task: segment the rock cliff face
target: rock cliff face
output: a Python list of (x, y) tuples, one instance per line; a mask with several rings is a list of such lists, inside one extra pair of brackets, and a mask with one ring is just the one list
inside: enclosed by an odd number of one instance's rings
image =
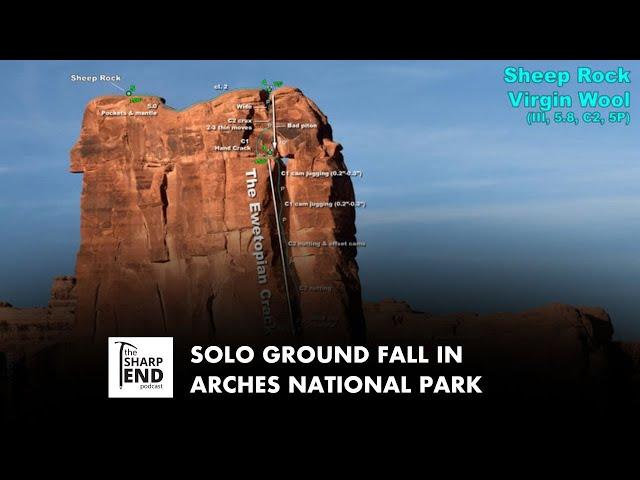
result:
[(414, 311), (404, 302), (392, 300), (366, 304), (364, 309), (367, 320), (368, 343), (383, 344), (460, 345), (464, 347), (466, 366), (490, 370), (493, 375), (518, 373), (509, 378), (516, 378), (519, 374), (528, 381), (535, 379), (571, 385), (605, 378), (619, 349), (612, 341), (613, 327), (610, 317), (603, 309), (595, 307), (577, 307), (561, 304), (552, 304), (521, 312), (508, 312), (491, 314), (461, 313), (445, 315), (435, 315)]
[[(263, 90), (238, 90), (178, 112), (166, 106), (160, 97), (140, 97), (135, 104), (126, 96), (97, 98), (86, 107), (80, 138), (71, 153), (71, 172), (84, 174), (81, 207), (81, 243), (76, 266), (78, 304), (75, 329), (82, 335), (96, 339), (109, 335), (167, 335), (223, 341), (290, 341), (293, 329), (309, 341), (348, 341), (363, 334), (364, 327), (355, 248), (348, 245), (318, 248), (297, 246), (302, 242), (353, 242), (356, 236), (354, 207), (329, 208), (287, 207), (287, 201), (323, 203), (355, 199), (349, 177), (318, 176), (313, 178), (289, 175), (293, 172), (328, 172), (346, 169), (339, 144), (335, 143), (326, 116), (297, 89), (284, 87), (274, 92), (277, 148), (273, 151), (273, 105)], [(280, 255), (275, 210), (269, 176), (271, 170), (280, 215), (286, 273)], [(290, 290), (291, 316), (285, 289), (285, 274)]]

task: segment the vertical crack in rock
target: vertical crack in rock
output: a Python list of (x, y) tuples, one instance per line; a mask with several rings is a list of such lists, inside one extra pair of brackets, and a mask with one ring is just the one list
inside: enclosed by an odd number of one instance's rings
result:
[(161, 316), (162, 323), (164, 332), (167, 333), (169, 330), (167, 326), (167, 321), (164, 301), (161, 290), (159, 284), (156, 284), (156, 289), (160, 308)]
[[(294, 319), (294, 328), (301, 334), (303, 334), (303, 326), (301, 319), (300, 278), (297, 272), (296, 266), (292, 250), (288, 243), (291, 236), (291, 221), (286, 222), (282, 221), (281, 227), (284, 234), (283, 240), (289, 277), (291, 283), (290, 287), (291, 301)], [(280, 186), (285, 188), (279, 192), (281, 206), (290, 201), (290, 197), (287, 187), (287, 176), (280, 175)], [(287, 165), (281, 162), (281, 167), (282, 171), (287, 171)], [(294, 153), (289, 153), (287, 157), (291, 160), (294, 156)], [(284, 214), (284, 209), (281, 209), (283, 216)]]
[[(149, 252), (153, 251), (152, 250), (152, 244), (151, 237), (148, 224), (146, 218), (141, 208), (140, 210), (142, 214), (142, 224), (144, 228), (145, 235), (146, 241), (146, 245)], [(151, 261), (153, 261), (153, 257), (151, 254)]]
[(162, 180), (160, 186), (160, 194), (162, 214), (162, 240), (163, 248), (166, 254), (166, 261), (170, 261), (170, 257), (166, 241), (167, 229), (167, 211), (169, 204), (166, 189), (167, 191), (167, 177), (166, 173), (162, 175)]

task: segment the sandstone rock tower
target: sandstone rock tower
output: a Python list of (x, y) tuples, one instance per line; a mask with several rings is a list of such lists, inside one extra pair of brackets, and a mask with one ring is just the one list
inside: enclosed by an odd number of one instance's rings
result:
[[(76, 266), (77, 286), (76, 332), (96, 340), (109, 335), (167, 335), (224, 342), (247, 341), (290, 342), (296, 337), (305, 342), (345, 342), (362, 339), (364, 328), (355, 246), (355, 209), (351, 206), (334, 206), (336, 201), (354, 201), (353, 187), (349, 176), (332, 176), (330, 172), (346, 170), (340, 145), (334, 142), (326, 116), (298, 89), (286, 87), (274, 91), (275, 102), (262, 90), (237, 90), (179, 112), (165, 105), (160, 97), (100, 97), (90, 102), (85, 111), (80, 138), (71, 153), (71, 172), (84, 174), (81, 207), (81, 243)], [(285, 255), (283, 268), (272, 190), (276, 196)], [(289, 305), (284, 286), (285, 274), (290, 288)], [(294, 172), (317, 172), (316, 176), (302, 176)], [(269, 152), (275, 130), (277, 147)], [(314, 201), (321, 209), (303, 205)], [(275, 189), (270, 189), (270, 170)]]

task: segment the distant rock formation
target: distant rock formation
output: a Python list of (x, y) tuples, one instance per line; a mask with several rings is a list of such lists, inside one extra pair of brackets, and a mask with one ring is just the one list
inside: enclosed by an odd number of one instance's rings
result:
[[(292, 339), (269, 175), (269, 161), (256, 159), (267, 156), (273, 143), (271, 107), (263, 90), (239, 90), (179, 111), (168, 108), (160, 97), (143, 97), (135, 104), (126, 96), (97, 98), (86, 107), (80, 138), (71, 153), (71, 171), (84, 174), (81, 207), (81, 243), (76, 266), (78, 306), (76, 328), (81, 335), (95, 339), (111, 335), (164, 335), (232, 341), (261, 340), (270, 343)], [(347, 342), (364, 334), (356, 249), (348, 243), (355, 241), (355, 214), (353, 206), (334, 208), (281, 208), (285, 253), (295, 325), (308, 341)], [(286, 87), (274, 91), (278, 143), (273, 172), (276, 196), (282, 196), (279, 205), (289, 201), (324, 203), (355, 200), (350, 177), (328, 175), (333, 171), (346, 171), (340, 145), (334, 142), (326, 116), (297, 89)], [(287, 173), (316, 171), (327, 175), (309, 179)], [(316, 249), (305, 242), (324, 242), (335, 245)], [(248, 183), (255, 168), (256, 185)]]
[(516, 313), (509, 312), (489, 314), (463, 313), (436, 315), (415, 311), (404, 301), (387, 300), (374, 303), (365, 303), (364, 309), (367, 322), (368, 344), (418, 344), (463, 345), (466, 364), (496, 372), (517, 372), (530, 380), (535, 377), (549, 381), (556, 381), (569, 385), (587, 380), (596, 382), (608, 375), (613, 361), (617, 365), (620, 349), (612, 340), (614, 330), (610, 317), (603, 309), (595, 307), (576, 307), (557, 303)]
[(47, 307), (25, 308), (16, 308), (7, 302), (0, 302), (0, 350), (5, 356), (5, 361), (17, 359), (50, 345), (69, 339), (74, 322), (76, 301), (75, 294), (76, 278), (68, 276), (61, 276), (54, 279), (49, 303)]

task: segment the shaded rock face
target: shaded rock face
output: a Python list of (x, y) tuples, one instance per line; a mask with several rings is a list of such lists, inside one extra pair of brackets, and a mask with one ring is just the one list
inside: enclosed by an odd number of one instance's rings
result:
[[(272, 143), (271, 106), (261, 90), (236, 91), (178, 112), (166, 106), (160, 97), (142, 97), (142, 102), (132, 103), (128, 97), (101, 97), (90, 102), (86, 108), (80, 138), (71, 153), (71, 171), (84, 174), (81, 207), (81, 243), (76, 266), (78, 304), (75, 327), (80, 335), (94, 339), (112, 335), (166, 335), (222, 341), (291, 341), (293, 331), (301, 332), (306, 341), (346, 342), (363, 334), (364, 328), (356, 253), (354, 247), (304, 248), (287, 246), (288, 242), (319, 241), (355, 241), (355, 208), (286, 208), (285, 201), (326, 202), (355, 200), (349, 177), (304, 178), (286, 175), (288, 171), (327, 172), (346, 169), (339, 144), (333, 142), (331, 129), (324, 114), (297, 89), (282, 88), (275, 91), (278, 147), (270, 162), (255, 162)], [(285, 259), (294, 321), (290, 320), (269, 175), (270, 165), (281, 212)], [(288, 128), (288, 124), (309, 124), (316, 128)], [(230, 129), (226, 127), (250, 125), (252, 129)], [(114, 116), (113, 112), (125, 112), (126, 116)]]
[(634, 398), (640, 398), (640, 343), (636, 342), (617, 342), (616, 346), (619, 348), (620, 356), (619, 369), (630, 376), (632, 381), (631, 391)]
[(14, 361), (48, 346), (69, 339), (74, 322), (75, 310), (75, 278), (67, 276), (54, 278), (49, 305), (45, 308), (16, 308), (5, 302), (0, 302), (0, 350), (6, 360)]
[(438, 316), (412, 310), (405, 302), (386, 300), (381, 302), (365, 303), (364, 309), (367, 320), (368, 341), (373, 344), (463, 345), (465, 369), (475, 368), (492, 375), (495, 380), (501, 375), (509, 376), (509, 382), (501, 382), (513, 388), (526, 387), (532, 391), (531, 385), (525, 386), (516, 384), (519, 377), (524, 382), (556, 383), (565, 386), (591, 383), (596, 384), (607, 376), (612, 363), (613, 329), (610, 317), (603, 309), (595, 307), (576, 307), (560, 304), (553, 304), (517, 313), (512, 312), (481, 315), (473, 313), (463, 313)]

